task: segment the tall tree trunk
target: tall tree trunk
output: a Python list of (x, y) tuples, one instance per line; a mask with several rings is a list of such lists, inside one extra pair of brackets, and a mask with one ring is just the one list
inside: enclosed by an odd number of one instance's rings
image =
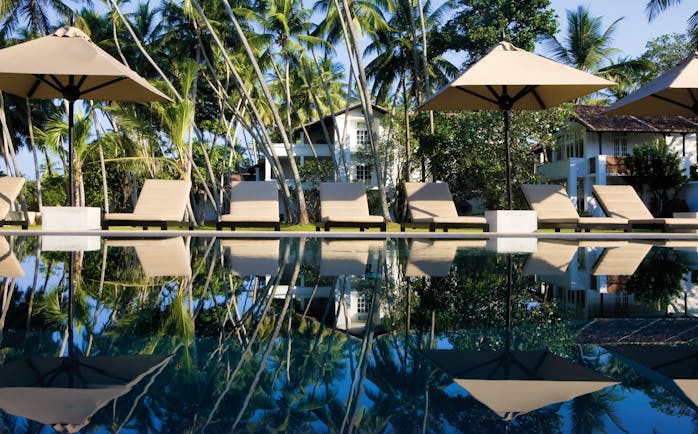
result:
[(34, 137), (33, 130), (33, 124), (29, 99), (25, 98), (26, 107), (27, 113), (27, 123), (30, 143), (32, 151), (35, 172), (37, 195), (38, 211), (42, 210), (43, 204), (42, 192), (41, 183), (41, 174), (39, 160), (38, 151)]
[[(359, 49), (358, 40), (355, 33), (353, 19), (348, 4), (347, 0), (341, 0), (341, 4), (343, 12), (337, 15), (341, 17), (344, 16), (344, 26), (348, 32), (347, 44), (351, 59), (352, 57), (356, 63), (356, 72), (358, 72), (359, 90), (362, 105), (364, 110), (369, 139), (373, 160), (374, 172), (379, 189), (381, 210), (386, 221), (391, 221), (390, 215), (387, 203), (386, 187), (381, 175), (380, 168), (380, 155), (377, 148), (378, 137), (373, 124), (374, 119), (372, 107), (372, 101), (366, 76), (361, 53)], [(340, 0), (335, 0), (335, 4), (339, 1)]]
[[(250, 62), (257, 76), (261, 88), (271, 111), (287, 153), (294, 183), (297, 190), (299, 210), (299, 224), (309, 224), (309, 220), (303, 187), (295, 160), (292, 147), (284, 127), (283, 122), (274, 101), (270, 91), (266, 84), (265, 79), (254, 53), (227, 0), (223, 1), (235, 29), (237, 35), (244, 47)], [(197, 1), (192, 1), (203, 15)]]

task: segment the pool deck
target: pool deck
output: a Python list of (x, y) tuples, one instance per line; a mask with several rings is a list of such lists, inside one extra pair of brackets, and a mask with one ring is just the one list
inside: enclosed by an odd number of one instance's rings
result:
[(326, 232), (306, 231), (252, 231), (180, 230), (96, 230), (74, 231), (52, 231), (32, 229), (27, 230), (11, 229), (0, 229), (0, 236), (44, 236), (48, 235), (71, 236), (97, 236), (107, 238), (158, 238), (180, 236), (229, 238), (319, 238), (382, 239), (390, 238), (395, 239), (401, 238), (416, 239), (478, 239), (511, 238), (526, 238), (570, 240), (636, 240), (659, 241), (692, 241), (698, 243), (698, 233), (633, 232), (628, 233), (620, 232), (561, 232), (511, 233), (471, 232), (387, 232), (369, 231), (365, 232), (339, 231)]

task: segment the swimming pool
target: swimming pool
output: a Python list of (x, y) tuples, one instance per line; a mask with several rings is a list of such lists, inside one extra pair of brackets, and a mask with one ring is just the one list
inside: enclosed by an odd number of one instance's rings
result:
[(177, 432), (350, 432), (354, 431), (409, 432), (625, 432), (687, 432), (694, 429), (696, 419), (698, 299), (693, 288), (698, 276), (698, 243), (625, 240), (535, 240), (530, 253), (500, 253), (491, 239), (339, 239), (294, 237), (256, 239), (193, 237), (91, 240), (87, 251), (71, 252), (36, 237), (6, 237), (0, 244), (0, 275), (2, 279), (0, 407), (3, 424), (10, 432), (34, 432), (46, 424), (66, 431)]

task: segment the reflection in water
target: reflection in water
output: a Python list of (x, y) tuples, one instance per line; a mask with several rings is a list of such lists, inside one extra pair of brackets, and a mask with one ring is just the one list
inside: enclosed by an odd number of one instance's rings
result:
[[(287, 432), (495, 432), (504, 430), (528, 432), (570, 431), (572, 426), (585, 426), (592, 430), (637, 430), (634, 417), (641, 412), (646, 420), (662, 420), (662, 430), (691, 431), (696, 412), (674, 397), (667, 386), (643, 387), (641, 375), (605, 352), (587, 331), (589, 323), (567, 309), (568, 301), (558, 290), (600, 292), (612, 281), (595, 274), (606, 247), (539, 242), (536, 254), (499, 255), (482, 250), (484, 241), (444, 240), (341, 240), (292, 238), (218, 241), (214, 239), (189, 237), (158, 240), (102, 240), (102, 250), (73, 254), (75, 272), (72, 316), (68, 314), (67, 270), (71, 255), (63, 252), (38, 252), (35, 238), (7, 238), (5, 258), (15, 257), (26, 275), (0, 265), (3, 274), (1, 371), (26, 366), (26, 360), (75, 373), (77, 365), (98, 364), (101, 376), (114, 369), (133, 369), (94, 382), (110, 388), (79, 406), (72, 417), (60, 408), (71, 401), (71, 391), (55, 397), (43, 393), (42, 411), (67, 416), (58, 422), (18, 408), (23, 400), (5, 401), (10, 387), (20, 387), (24, 374), (1, 375), (16, 382), (11, 385), (0, 382), (0, 417), (12, 432), (34, 432), (44, 424), (65, 423), (76, 428), (89, 421), (85, 431), (182, 432), (282, 431)], [(689, 249), (680, 251), (654, 247), (636, 267), (641, 279), (628, 276), (619, 291), (631, 291), (644, 301), (657, 292), (641, 288), (643, 280), (651, 287), (691, 281)], [(441, 354), (449, 349), (458, 366), (437, 368), (421, 354)], [(652, 340), (647, 320), (641, 318), (631, 333), (634, 340)], [(693, 319), (666, 319), (682, 326), (673, 334), (690, 341)], [(518, 381), (526, 382), (527, 401), (516, 402)], [(610, 387), (591, 393), (617, 380), (629, 387)], [(453, 384), (460, 369), (465, 390)], [(650, 399), (668, 404), (662, 406), (638, 405)], [(664, 314), (648, 305), (644, 310), (654, 316)], [(91, 373), (77, 383), (92, 384)], [(676, 292), (663, 292), (662, 298), (676, 297)]]
[(554, 404), (569, 401), (579, 396), (595, 392), (618, 383), (593, 371), (576, 365), (562, 358), (545, 351), (473, 351), (451, 350), (423, 350), (424, 354), (459, 385), (503, 419), (508, 421), (520, 415)]

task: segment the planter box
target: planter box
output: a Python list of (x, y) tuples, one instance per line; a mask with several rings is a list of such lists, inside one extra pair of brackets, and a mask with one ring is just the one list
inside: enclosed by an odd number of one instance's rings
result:
[(101, 209), (97, 207), (47, 207), (42, 208), (41, 212), (42, 216), (42, 229), (45, 231), (71, 231), (100, 230)]
[(532, 233), (537, 231), (537, 215), (535, 211), (525, 210), (498, 210), (496, 211), (485, 211), (485, 216), (488, 223), (490, 232), (501, 233)]

